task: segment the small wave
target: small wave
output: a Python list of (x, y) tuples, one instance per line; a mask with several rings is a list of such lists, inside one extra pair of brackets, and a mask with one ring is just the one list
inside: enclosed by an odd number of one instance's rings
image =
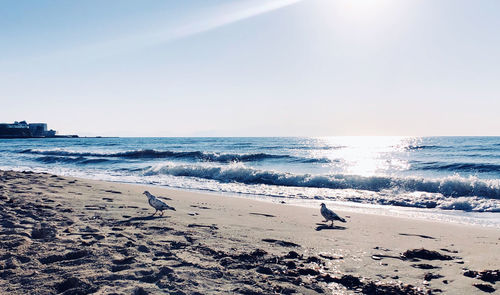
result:
[(175, 176), (193, 177), (214, 180), (224, 183), (233, 182), (245, 184), (260, 184), (299, 187), (307, 187), (337, 189), (353, 189), (379, 192), (385, 190), (397, 190), (409, 192), (418, 192), (438, 193), (448, 197), (476, 196), (484, 198), (500, 199), (500, 182), (492, 180), (481, 180), (474, 178), (449, 177), (443, 179), (401, 178), (386, 176), (365, 176), (336, 174), (338, 175), (321, 175), (295, 174), (261, 170), (238, 166), (211, 167), (196, 165), (180, 165), (169, 164), (152, 168), (145, 171), (146, 176), (163, 174)]
[(87, 159), (89, 158), (84, 158), (78, 163), (85, 164), (94, 164), (105, 163), (109, 163), (110, 161), (110, 160), (99, 158), (95, 158)]
[(289, 150), (305, 150), (303, 151), (310, 150), (337, 150), (347, 148), (347, 146), (339, 146), (341, 145), (335, 146), (321, 146), (315, 145), (311, 146), (303, 145), (264, 145), (260, 148), (270, 150), (268, 149)]
[(228, 144), (228, 146), (237, 147), (241, 147), (239, 148), (245, 147), (249, 147), (254, 146), (254, 143), (248, 142), (244, 142), (240, 143), (236, 143)]
[(498, 147), (494, 147), (495, 146), (491, 147), (477, 147), (464, 149), (467, 151), (471, 151), (486, 152), (494, 152), (498, 151)]
[(338, 159), (331, 160), (333, 159), (323, 158), (297, 158), (297, 161), (303, 163), (338, 163), (342, 161)]
[(104, 157), (115, 158), (138, 159), (154, 159), (158, 158), (175, 159), (184, 159), (211, 162), (229, 163), (234, 162), (254, 162), (266, 160), (281, 159), (306, 163), (327, 163), (332, 162), (328, 159), (324, 158), (305, 158), (286, 155), (280, 155), (263, 153), (245, 154), (233, 154), (215, 153), (196, 151), (169, 151), (145, 150), (137, 150), (112, 153), (78, 152), (59, 150), (38, 150), (28, 149), (20, 152), (21, 153), (37, 154), (55, 156), (78, 157)]
[(286, 149), (297, 150), (338, 150), (347, 148), (347, 146), (343, 146), (339, 145), (337, 146), (289, 146), (285, 147)]
[(418, 170), (440, 170), (453, 171), (476, 172), (495, 172), (500, 171), (500, 165), (495, 164), (483, 163), (456, 163), (434, 162), (421, 162), (415, 164), (411, 169)]
[(101, 163), (108, 162), (111, 160), (103, 159), (99, 159), (91, 158), (91, 159), (84, 157), (74, 157), (54, 156), (46, 156), (42, 157), (36, 158), (36, 161), (48, 164), (57, 163), (67, 163), (88, 164), (96, 164)]
[(40, 157), (36, 159), (36, 161), (44, 163), (73, 163), (78, 161), (78, 158), (66, 157), (48, 156), (44, 156), (46, 157)]
[(472, 158), (477, 158), (494, 159), (500, 159), (500, 154), (485, 154), (477, 153), (475, 154), (468, 154), (465, 156)]
[(431, 149), (435, 149), (450, 148), (447, 146), (429, 145), (411, 145), (406, 147), (404, 147), (408, 150), (418, 150)]

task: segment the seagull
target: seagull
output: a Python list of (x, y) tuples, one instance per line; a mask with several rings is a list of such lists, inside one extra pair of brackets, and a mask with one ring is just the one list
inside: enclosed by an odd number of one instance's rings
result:
[(143, 194), (147, 196), (149, 204), (156, 210), (153, 215), (154, 216), (158, 211), (158, 209), (161, 213), (160, 216), (164, 215), (163, 214), (163, 210), (171, 210), (176, 211), (176, 209), (170, 206), (169, 206), (165, 203), (157, 198), (153, 195), (147, 191), (143, 191), (145, 192)]
[(333, 227), (333, 221), (336, 220), (340, 221), (345, 223), (346, 221), (345, 219), (340, 217), (335, 213), (332, 210), (328, 209), (324, 203), (322, 203), (321, 206), (321, 210), (320, 210), (323, 217), (326, 219), (325, 222), (328, 222), (330, 219), (332, 222), (331, 226)]

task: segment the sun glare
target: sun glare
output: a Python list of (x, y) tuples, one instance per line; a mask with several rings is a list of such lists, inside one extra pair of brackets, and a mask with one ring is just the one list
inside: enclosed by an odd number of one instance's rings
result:
[(344, 173), (367, 176), (376, 175), (380, 172), (388, 170), (408, 169), (408, 163), (386, 156), (395, 152), (402, 151), (409, 145), (412, 145), (414, 139), (405, 137), (393, 137), (389, 136), (385, 137), (370, 136), (348, 137), (329, 137), (320, 139), (326, 146), (335, 147), (344, 147), (342, 148), (334, 148), (326, 150), (323, 156), (333, 161), (343, 159), (344, 163)]

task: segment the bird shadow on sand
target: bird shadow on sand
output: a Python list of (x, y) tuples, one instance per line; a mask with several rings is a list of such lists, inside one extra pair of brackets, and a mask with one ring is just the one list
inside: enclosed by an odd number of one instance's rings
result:
[(316, 225), (318, 225), (315, 229), (316, 231), (327, 230), (345, 230), (346, 228), (347, 227), (339, 226), (332, 226), (328, 224), (317, 223)]
[(122, 220), (117, 223), (126, 223), (136, 221), (148, 221), (158, 219), (166, 218), (170, 218), (170, 216), (153, 215), (150, 215), (146, 216), (133, 217), (123, 220)]

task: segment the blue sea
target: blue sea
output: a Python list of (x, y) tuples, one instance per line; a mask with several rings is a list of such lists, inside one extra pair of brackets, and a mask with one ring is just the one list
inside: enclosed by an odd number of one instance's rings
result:
[(485, 217), (490, 222), (499, 224), (500, 200), (500, 137), (332, 137), (310, 138), (302, 137), (230, 138), (224, 137), (202, 138), (63, 138), (41, 139), (0, 139), (0, 170), (26, 170), (102, 180), (163, 186), (178, 189), (197, 190), (306, 204), (327, 202), (348, 208), (376, 208), (380, 211), (401, 211), (441, 213), (442, 216), (456, 216), (481, 220)]

